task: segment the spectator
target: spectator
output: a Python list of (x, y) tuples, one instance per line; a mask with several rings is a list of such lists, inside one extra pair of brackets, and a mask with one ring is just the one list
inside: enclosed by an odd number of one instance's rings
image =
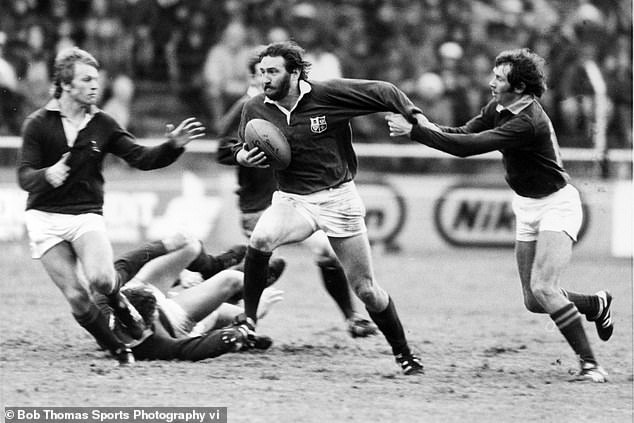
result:
[(294, 6), (291, 12), (292, 16), (292, 25), (294, 38), (307, 49), (306, 58), (311, 64), (311, 70), (309, 76), (310, 80), (317, 81), (321, 81), (329, 79), (342, 77), (341, 65), (338, 58), (330, 49), (329, 35), (324, 29), (326, 24), (320, 20), (315, 6), (305, 1)]
[(211, 43), (209, 37), (208, 22), (204, 13), (200, 10), (194, 10), (186, 16), (184, 29), (179, 33), (174, 53), (176, 62), (176, 74), (174, 78), (176, 82), (178, 94), (182, 103), (188, 110), (190, 114), (202, 114), (202, 118), (209, 126), (211, 117), (205, 94), (205, 84), (203, 74), (203, 70), (207, 54)]
[(457, 42), (450, 41), (442, 44), (438, 49), (439, 63), (438, 73), (443, 83), (445, 92), (444, 96), (449, 104), (449, 111), (448, 116), (452, 122), (446, 125), (454, 126), (458, 126), (467, 122), (473, 114), (473, 110), (470, 108), (468, 98), (468, 89), (469, 83), (466, 76), (466, 72), (461, 67), (463, 55), (463, 49)]
[(251, 49), (249, 42), (247, 27), (241, 22), (234, 21), (229, 23), (224, 32), (220, 41), (210, 49), (204, 67), (203, 76), (206, 88), (210, 113), (214, 124), (217, 124), (226, 111), (228, 107), (240, 98), (248, 88), (247, 64)]
[(4, 57), (4, 48), (6, 44), (7, 37), (4, 32), (0, 32), (0, 125), (0, 133), (18, 134), (20, 129), (21, 121), (21, 117), (17, 114), (16, 105), (20, 103), (18, 92), (18, 81), (16, 71), (12, 64), (7, 61)]
[(134, 83), (130, 77), (124, 74), (119, 74), (114, 79), (110, 88), (110, 96), (105, 102), (102, 109), (108, 114), (113, 117), (118, 124), (124, 129), (132, 131), (131, 124), (131, 108), (135, 90)]

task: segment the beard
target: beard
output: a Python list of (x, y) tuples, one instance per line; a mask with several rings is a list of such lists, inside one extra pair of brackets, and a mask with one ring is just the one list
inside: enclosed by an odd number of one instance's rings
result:
[(281, 80), (280, 84), (277, 88), (273, 88), (271, 92), (266, 94), (268, 98), (274, 101), (278, 101), (286, 97), (290, 90), (290, 73)]

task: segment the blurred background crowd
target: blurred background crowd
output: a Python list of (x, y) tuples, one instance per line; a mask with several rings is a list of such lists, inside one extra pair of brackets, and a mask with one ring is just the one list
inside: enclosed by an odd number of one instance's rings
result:
[[(191, 114), (205, 121), (213, 138), (220, 117), (247, 89), (246, 60), (255, 45), (292, 38), (306, 49), (313, 66), (309, 77), (318, 80), (337, 76), (388, 80), (406, 91), (434, 122), (460, 126), (491, 98), (488, 87), (494, 56), (504, 48), (529, 47), (548, 60), (549, 89), (542, 101), (560, 135), (560, 145), (570, 147), (592, 147), (596, 127), (597, 99), (602, 99), (608, 145), (613, 148), (632, 148), (632, 3), (628, 0), (335, 0), (314, 1), (280, 0), (0, 0), (0, 135), (18, 135), (24, 116), (44, 104), (50, 96), (51, 62), (59, 50), (75, 44), (93, 53), (101, 63), (104, 89), (100, 105), (138, 136), (161, 136), (165, 123)], [(355, 120), (356, 138), (367, 142), (386, 142), (376, 134), (388, 134), (382, 119), (376, 116)]]

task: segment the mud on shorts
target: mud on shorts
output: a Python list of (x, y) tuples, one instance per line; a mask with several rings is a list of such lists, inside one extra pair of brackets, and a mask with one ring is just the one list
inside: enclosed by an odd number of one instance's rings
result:
[(314, 230), (321, 229), (330, 237), (349, 237), (367, 232), (364, 218), (366, 210), (361, 198), (353, 181), (349, 181), (338, 186), (313, 193), (303, 195), (277, 191), (273, 195), (272, 204), (286, 203), (292, 206), (307, 220)]
[(515, 194), (512, 205), (516, 218), (516, 241), (536, 241), (539, 231), (548, 231), (565, 232), (576, 242), (583, 218), (581, 203), (579, 193), (575, 187), (569, 184), (556, 192), (540, 199), (523, 197)]

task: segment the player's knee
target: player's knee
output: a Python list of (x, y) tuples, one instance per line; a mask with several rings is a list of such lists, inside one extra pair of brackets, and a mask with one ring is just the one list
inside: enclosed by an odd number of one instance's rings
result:
[(364, 283), (358, 283), (353, 286), (353, 289), (358, 298), (366, 305), (371, 306), (377, 302), (378, 296), (378, 292), (372, 284), (371, 281), (364, 281)]
[(200, 241), (196, 239), (192, 238), (187, 238), (185, 243), (182, 246), (182, 253), (194, 259), (199, 255), (202, 250), (202, 246)]
[(275, 247), (275, 243), (272, 237), (262, 233), (258, 233), (254, 232), (250, 239), (250, 245), (251, 247), (261, 251), (272, 251)]
[(315, 261), (319, 267), (339, 267), (341, 266), (339, 261), (336, 257), (325, 255), (317, 255), (315, 259)]
[(531, 283), (531, 292), (533, 296), (538, 304), (544, 304), (549, 303), (554, 296), (561, 293), (548, 283), (541, 281), (535, 281)]
[(90, 287), (96, 291), (103, 294), (107, 294), (111, 293), (115, 286), (115, 278), (114, 271), (104, 269), (94, 271), (86, 275)]
[(221, 285), (222, 289), (227, 296), (231, 296), (239, 292), (243, 289), (243, 273), (239, 271), (231, 269), (224, 270), (218, 274), (223, 276), (223, 279)]

